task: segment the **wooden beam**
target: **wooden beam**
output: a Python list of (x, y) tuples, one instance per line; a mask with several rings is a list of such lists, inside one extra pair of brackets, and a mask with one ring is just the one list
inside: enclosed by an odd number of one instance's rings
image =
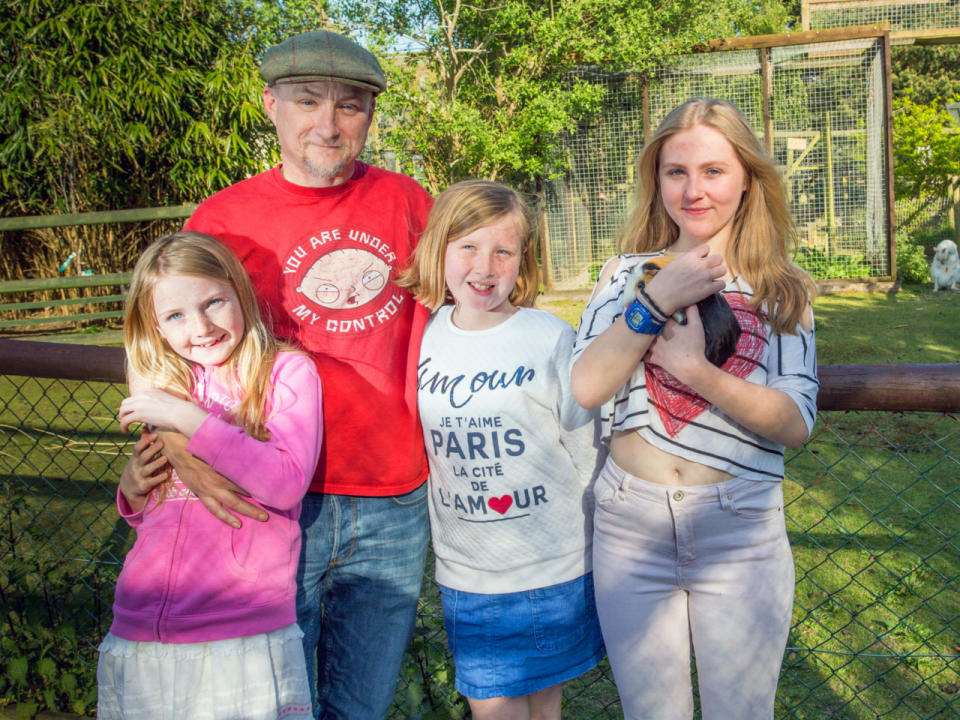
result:
[[(960, 363), (922, 365), (914, 364), (892, 365), (828, 365), (819, 367), (820, 388), (817, 407), (822, 411), (852, 410), (959, 412), (960, 408)], [(125, 352), (120, 348), (15, 340), (0, 340), (0, 374), (38, 377), (115, 382), (124, 383)]]
[(804, 0), (811, 12), (868, 8), (887, 8), (894, 10), (902, 6), (915, 5), (929, 5), (946, 7), (951, 4), (950, 0), (897, 0), (893, 2), (889, 0)]
[(0, 328), (7, 328), (28, 327), (55, 323), (59, 324), (118, 318), (124, 316), (124, 310), (116, 310), (112, 311), (94, 312), (74, 315), (54, 316), (37, 317), (14, 320), (4, 320), (0, 321)]
[(17, 303), (0, 303), (0, 312), (44, 309), (52, 307), (62, 307), (78, 305), (96, 305), (114, 302), (124, 302), (127, 296), (124, 294), (112, 294), (114, 295), (96, 296), (86, 296), (63, 299), (37, 301)]
[(859, 26), (774, 34), (720, 39), (698, 46), (697, 50), (709, 52), (732, 50), (741, 50), (798, 45), (825, 42), (834, 42), (864, 38), (881, 37), (889, 28), (889, 22), (875, 25)]
[(818, 397), (818, 410), (862, 410), (956, 412), (960, 409), (960, 363), (923, 365), (908, 364), (898, 365), (848, 365), (820, 366), (819, 373), (821, 388)]
[(185, 205), (68, 214), (0, 218), (0, 231), (11, 231), (97, 224), (141, 222), (163, 219), (177, 219), (189, 217), (197, 207), (194, 203)]
[(0, 373), (12, 375), (125, 383), (125, 350), (120, 348), (15, 340), (0, 340)]
[(960, 28), (951, 28), (947, 29), (907, 30), (891, 31), (891, 43), (895, 45), (932, 45), (960, 43)]
[(131, 272), (94, 275), (84, 275), (5, 281), (0, 282), (0, 294), (19, 292), (88, 287), (127, 285), (130, 281), (132, 273)]

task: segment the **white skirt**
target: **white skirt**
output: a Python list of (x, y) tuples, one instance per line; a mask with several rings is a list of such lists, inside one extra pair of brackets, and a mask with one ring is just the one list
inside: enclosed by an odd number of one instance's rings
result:
[(124, 640), (108, 633), (101, 644), (97, 671), (98, 691), (98, 720), (282, 720), (313, 718), (300, 628), (295, 623), (272, 632), (246, 637), (207, 642), (167, 644)]

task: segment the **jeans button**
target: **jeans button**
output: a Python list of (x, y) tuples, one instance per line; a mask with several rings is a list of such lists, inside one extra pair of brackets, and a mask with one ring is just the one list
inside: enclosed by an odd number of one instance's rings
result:
[(678, 502), (682, 500), (684, 497), (684, 493), (680, 490), (676, 490), (673, 495), (673, 499)]

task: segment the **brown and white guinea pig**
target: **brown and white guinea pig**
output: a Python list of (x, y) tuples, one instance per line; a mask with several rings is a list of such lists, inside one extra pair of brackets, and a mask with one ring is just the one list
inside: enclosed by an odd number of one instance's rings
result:
[[(696, 303), (704, 330), (705, 342), (705, 356), (715, 366), (720, 367), (734, 354), (741, 330), (735, 315), (721, 293), (718, 292), (703, 299)], [(624, 299), (626, 306), (633, 301), (638, 286), (642, 281), (645, 285), (664, 267), (675, 259), (659, 255), (637, 265), (626, 280)], [(685, 309), (679, 309), (671, 316), (681, 325), (687, 324)]]

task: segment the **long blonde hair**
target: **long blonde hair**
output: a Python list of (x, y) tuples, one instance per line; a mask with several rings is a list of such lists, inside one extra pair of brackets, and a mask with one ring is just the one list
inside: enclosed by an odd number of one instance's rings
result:
[(467, 180), (453, 184), (438, 195), (411, 260), (411, 264), (396, 280), (397, 285), (410, 288), (415, 298), (431, 310), (435, 310), (447, 302), (447, 292), (445, 282), (445, 256), (447, 244), (467, 235), (476, 230), (493, 224), (505, 216), (512, 218), (522, 243), (519, 272), (515, 286), (508, 297), (513, 306), (532, 306), (539, 289), (539, 273), (536, 261), (536, 248), (534, 238), (534, 216), (529, 206), (516, 191), (500, 183), (484, 180)]
[(232, 419), (250, 435), (263, 441), (270, 438), (266, 428), (271, 370), (280, 347), (262, 317), (250, 279), (233, 253), (213, 237), (198, 232), (182, 231), (158, 239), (149, 246), (138, 261), (134, 269), (124, 315), (123, 336), (129, 367), (152, 385), (191, 400), (194, 380), (193, 364), (176, 353), (159, 332), (154, 308), (153, 291), (158, 281), (166, 276), (186, 275), (207, 278), (232, 287), (237, 295), (244, 320), (244, 329), (240, 341), (220, 370), (223, 382), (232, 387), (240, 401), (232, 412)]
[(660, 193), (659, 170), (660, 153), (667, 140), (678, 133), (698, 125), (710, 127), (723, 135), (731, 144), (745, 172), (747, 187), (734, 218), (724, 260), (732, 273), (743, 277), (753, 290), (752, 306), (758, 310), (765, 305), (772, 328), (779, 333), (794, 333), (816, 291), (812, 279), (789, 259), (788, 250), (793, 250), (796, 241), (795, 230), (780, 175), (740, 111), (725, 100), (694, 98), (674, 109), (663, 119), (652, 138), (646, 143), (638, 160), (638, 185), (634, 209), (620, 232), (619, 243), (622, 252), (651, 252), (666, 249), (678, 239), (679, 229), (667, 213)]

